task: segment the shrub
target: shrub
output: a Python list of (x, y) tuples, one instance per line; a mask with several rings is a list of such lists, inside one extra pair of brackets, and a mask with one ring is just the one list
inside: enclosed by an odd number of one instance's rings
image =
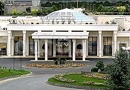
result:
[(91, 69), (91, 72), (98, 72), (98, 68), (95, 67)]
[(54, 60), (56, 65), (65, 64), (66, 60), (67, 59), (63, 59), (59, 58), (55, 60)]
[(96, 67), (99, 69), (97, 70), (101, 69), (99, 70), (104, 71), (104, 66), (105, 66), (103, 61), (98, 61), (96, 65)]
[(108, 68), (108, 75), (109, 81), (108, 82), (108, 86), (110, 86), (110, 90), (130, 90), (129, 77), (130, 75), (129, 70), (129, 66), (127, 61), (128, 55), (126, 51), (121, 48), (120, 50), (116, 52), (115, 57), (113, 60), (113, 62)]

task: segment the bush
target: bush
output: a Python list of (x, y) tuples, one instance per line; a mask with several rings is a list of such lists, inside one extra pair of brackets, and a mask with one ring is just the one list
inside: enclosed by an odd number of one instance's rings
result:
[(96, 66), (99, 70), (104, 71), (104, 66), (105, 66), (103, 61), (98, 61), (96, 65)]
[(56, 65), (65, 64), (66, 60), (67, 59), (63, 59), (59, 58), (55, 60), (54, 60)]
[(95, 67), (91, 69), (91, 72), (98, 72), (98, 68)]

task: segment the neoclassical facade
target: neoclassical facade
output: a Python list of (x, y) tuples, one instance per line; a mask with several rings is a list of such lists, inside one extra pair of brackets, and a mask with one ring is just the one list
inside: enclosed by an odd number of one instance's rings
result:
[(94, 15), (92, 16), (86, 15), (80, 12), (68, 9), (64, 9), (57, 11), (53, 12), (46, 16), (42, 17), (30, 17), (32, 16), (24, 17), (0, 17), (1, 28), (0, 33), (0, 54), (6, 57), (13, 57), (18, 56), (25, 57), (34, 56), (36, 61), (40, 59), (38, 58), (44, 58), (42, 59), (46, 61), (50, 59), (48, 58), (59, 57), (68, 57), (72, 59), (73, 61), (78, 60), (75, 58), (82, 58), (83, 61), (90, 57), (97, 57), (102, 58), (106, 56), (112, 56), (114, 55), (116, 51), (120, 49), (120, 47), (128, 47), (130, 46), (130, 42), (129, 21), (129, 16), (98, 16)]

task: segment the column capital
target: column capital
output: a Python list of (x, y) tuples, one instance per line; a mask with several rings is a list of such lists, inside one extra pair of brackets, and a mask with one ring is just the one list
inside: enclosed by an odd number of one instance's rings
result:
[(74, 39), (71, 41), (76, 42), (76, 40)]
[(24, 29), (23, 34), (26, 34), (26, 31)]
[(48, 42), (48, 40), (45, 40), (43, 41)]
[(99, 34), (102, 34), (102, 31), (98, 31)]
[(10, 31), (9, 29), (8, 34), (11, 34), (11, 30)]
[(36, 42), (38, 42), (38, 39), (33, 40)]
[(117, 31), (112, 32), (115, 34), (117, 34)]

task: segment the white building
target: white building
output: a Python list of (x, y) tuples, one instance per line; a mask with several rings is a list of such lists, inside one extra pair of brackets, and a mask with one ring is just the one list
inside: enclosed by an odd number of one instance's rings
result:
[(87, 16), (81, 12), (75, 11), (68, 9), (62, 9), (64, 10), (55, 11), (44, 17), (33, 17), (29, 16), (21, 17), (0, 17), (1, 28), (0, 33), (0, 51), (2, 56), (9, 57), (21, 56), (24, 57), (35, 56), (35, 60), (38, 60), (39, 57), (41, 57), (46, 61), (53, 57), (68, 57), (72, 58), (73, 61), (75, 61), (77, 57), (82, 59), (84, 62), (86, 58), (92, 57), (94, 58), (96, 57), (103, 58), (107, 56), (111, 56), (115, 54), (116, 50), (119, 50), (120, 47), (129, 47), (130, 45), (130, 16), (109, 16), (105, 15), (93, 16)]

